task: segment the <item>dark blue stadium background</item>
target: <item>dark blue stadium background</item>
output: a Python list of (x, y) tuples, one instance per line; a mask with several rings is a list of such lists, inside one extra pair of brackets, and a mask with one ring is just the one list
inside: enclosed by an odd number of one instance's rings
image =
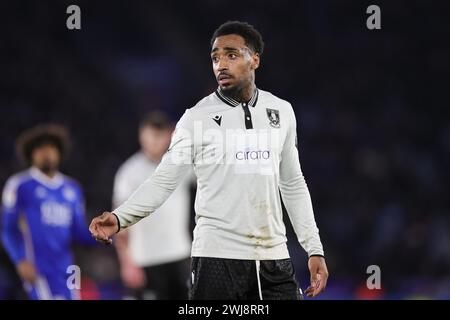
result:
[[(448, 91), (450, 80), (449, 3), (444, 1), (249, 1), (10, 1), (0, 3), (0, 187), (13, 172), (22, 169), (14, 152), (14, 140), (24, 130), (41, 122), (59, 122), (69, 126), (73, 135), (74, 151), (62, 171), (78, 179), (85, 188), (89, 218), (110, 207), (113, 177), (118, 166), (138, 148), (136, 126), (141, 116), (150, 109), (165, 109), (175, 122), (184, 111), (216, 88), (209, 56), (211, 34), (218, 25), (229, 19), (250, 21), (263, 35), (267, 46), (256, 78), (257, 86), (291, 101), (298, 116), (300, 153), (303, 169), (310, 189), (331, 275), (329, 287), (321, 299), (401, 298), (450, 298), (450, 228), (448, 191), (450, 187), (450, 124)], [(117, 262), (113, 248), (77, 249), (77, 256), (84, 274), (95, 281), (104, 299), (120, 297), (120, 288)], [(290, 248), (302, 288), (308, 285), (306, 258), (290, 231)], [(0, 298), (13, 298), (5, 289), (13, 281), (6, 255), (2, 252), (0, 260)], [(70, 32), (66, 27), (66, 8), (70, 3), (81, 6), (82, 30)], [(382, 272), (382, 291), (368, 291), (365, 287), (368, 265), (379, 265)], [(369, 4), (378, 4), (381, 8), (382, 30), (369, 31), (366, 27), (366, 9)]]

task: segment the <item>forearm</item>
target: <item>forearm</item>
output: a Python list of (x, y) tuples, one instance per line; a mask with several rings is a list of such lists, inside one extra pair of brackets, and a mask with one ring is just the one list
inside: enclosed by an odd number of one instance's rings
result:
[(309, 190), (302, 171), (300, 163), (297, 139), (297, 133), (295, 116), (292, 114), (292, 122), (288, 132), (282, 154), (282, 160), (280, 164), (280, 191), (294, 229), (301, 245), (310, 256), (315, 255), (324, 255), (323, 248), (320, 240), (319, 231), (316, 224), (314, 216), (313, 207)]
[(126, 228), (136, 223), (151, 214), (163, 204), (177, 187), (186, 173), (190, 166), (182, 164), (171, 164), (163, 161), (153, 175), (148, 179), (121, 205), (113, 211), (117, 216), (119, 220), (121, 229)]
[(4, 220), (4, 225), (2, 237), (3, 246), (4, 246), (10, 258), (16, 265), (22, 261), (26, 259), (25, 247), (23, 237), (20, 231), (16, 225), (11, 225)]
[(309, 191), (302, 173), (298, 173), (290, 179), (279, 185), (284, 203), (286, 208), (295, 232), (301, 245), (308, 254), (308, 256), (317, 255), (323, 256), (324, 252), (319, 233), (314, 216), (313, 207)]
[(151, 177), (144, 182), (125, 202), (112, 212), (118, 217), (120, 225), (120, 229), (126, 228), (136, 223), (151, 214), (163, 204), (177, 187), (183, 178), (192, 166), (193, 160), (193, 144), (191, 131), (192, 122), (189, 117), (189, 113), (187, 110), (185, 115), (181, 118), (173, 135), (171, 143), (168, 151), (164, 156), (160, 164)]

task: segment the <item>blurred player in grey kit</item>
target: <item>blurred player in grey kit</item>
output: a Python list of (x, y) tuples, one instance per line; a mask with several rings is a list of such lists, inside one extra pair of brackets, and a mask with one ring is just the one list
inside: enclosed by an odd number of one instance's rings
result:
[[(130, 290), (128, 294), (137, 299), (186, 299), (188, 295), (189, 267), (189, 261), (191, 245), (191, 237), (189, 233), (190, 195), (190, 176), (187, 176), (163, 206), (157, 210), (156, 214), (149, 217), (117, 236), (116, 245), (121, 267), (121, 275), (124, 285)], [(141, 149), (122, 164), (115, 177), (113, 196), (113, 205), (116, 207), (126, 200), (140, 184), (144, 182), (154, 172), (168, 148), (173, 130), (173, 126), (166, 114), (160, 111), (152, 111), (143, 118), (139, 126), (139, 140)]]

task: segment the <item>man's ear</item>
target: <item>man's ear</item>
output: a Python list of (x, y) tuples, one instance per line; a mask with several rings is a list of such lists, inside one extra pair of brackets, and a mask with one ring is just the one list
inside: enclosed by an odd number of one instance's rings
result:
[(258, 53), (254, 53), (252, 56), (252, 69), (255, 70), (259, 67), (260, 63), (260, 55)]

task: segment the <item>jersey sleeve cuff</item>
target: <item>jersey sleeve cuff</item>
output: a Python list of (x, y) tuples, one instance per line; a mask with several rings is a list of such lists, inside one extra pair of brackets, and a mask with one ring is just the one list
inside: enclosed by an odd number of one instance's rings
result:
[(322, 254), (313, 254), (309, 255), (309, 258), (314, 257), (320, 257), (324, 258), (326, 257)]
[(119, 217), (116, 213), (112, 212), (112, 214), (116, 217), (118, 225), (118, 229), (116, 233), (120, 232), (122, 228), (121, 227), (121, 222)]

